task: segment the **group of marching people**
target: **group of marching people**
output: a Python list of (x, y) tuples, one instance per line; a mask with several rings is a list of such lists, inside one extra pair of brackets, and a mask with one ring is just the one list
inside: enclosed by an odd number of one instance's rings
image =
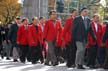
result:
[(89, 19), (88, 17), (88, 13), (89, 13), (88, 9), (84, 7), (80, 10), (80, 14), (78, 17), (78, 11), (75, 9), (72, 10), (71, 15), (71, 16), (67, 18), (64, 24), (64, 26), (62, 26), (62, 23), (60, 19), (57, 19), (57, 15), (56, 11), (53, 10), (49, 12), (49, 19), (45, 19), (44, 17), (40, 17), (39, 20), (37, 17), (33, 17), (32, 19), (32, 23), (29, 23), (29, 20), (26, 18), (20, 19), (22, 18), (16, 18), (16, 23), (13, 24), (8, 22), (7, 27), (3, 28), (4, 27), (0, 26), (0, 53), (3, 59), (3, 54), (4, 56), (2, 49), (4, 48), (6, 52), (6, 55), (7, 59), (10, 59), (11, 52), (12, 54), (14, 63), (15, 62), (19, 62), (25, 63), (27, 59), (27, 61), (32, 63), (33, 64), (37, 64), (40, 60), (40, 63), (50, 66), (55, 66), (59, 64), (60, 63), (64, 63), (66, 60), (66, 66), (70, 68), (71, 67), (76, 67), (79, 69), (86, 69), (83, 67), (84, 65), (91, 68), (100, 68), (108, 69), (108, 24), (101, 24), (99, 21), (100, 17), (98, 14), (94, 14), (92, 19)]

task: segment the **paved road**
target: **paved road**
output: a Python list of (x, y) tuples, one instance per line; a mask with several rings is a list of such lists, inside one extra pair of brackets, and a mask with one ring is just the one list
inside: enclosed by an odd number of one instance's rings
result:
[(89, 69), (89, 68), (85, 70), (81, 70), (77, 69), (73, 68), (75, 69), (71, 68), (67, 68), (65, 65), (65, 62), (64, 64), (60, 64), (59, 66), (52, 67), (54, 66), (46, 66), (42, 64), (39, 64), (33, 65), (30, 63), (29, 62), (25, 64), (19, 63), (21, 62), (17, 63), (12, 62), (12, 60), (9, 61), (5, 60), (0, 60), (0, 71), (108, 71), (108, 70), (100, 69)]

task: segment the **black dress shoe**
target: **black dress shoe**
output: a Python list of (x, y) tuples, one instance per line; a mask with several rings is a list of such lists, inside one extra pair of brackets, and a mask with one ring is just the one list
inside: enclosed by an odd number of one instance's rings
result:
[(4, 56), (1, 56), (2, 59), (4, 59)]
[(72, 65), (66, 64), (67, 67), (70, 68), (72, 67)]
[(108, 71), (108, 67), (102, 67), (106, 70), (107, 69)]
[(53, 66), (57, 66), (59, 64), (52, 64)]
[(64, 63), (64, 60), (61, 56), (59, 60), (61, 62), (59, 63)]
[(6, 60), (10, 60), (11, 59), (7, 57)]
[(54, 63), (52, 63), (53, 66), (57, 66), (58, 64), (58, 62)]
[(37, 62), (32, 62), (32, 64), (37, 64)]
[(16, 59), (14, 59), (13, 62), (18, 62), (18, 60)]
[(98, 68), (92, 65), (88, 66), (92, 69), (95, 69)]
[(51, 66), (49, 63), (45, 63), (44, 65)]
[(29, 62), (31, 62), (31, 60), (26, 60)]
[(78, 65), (77, 68), (80, 69), (85, 69), (82, 65)]
[(75, 68), (75, 64), (74, 65), (73, 63), (72, 68)]
[(44, 60), (42, 60), (41, 63), (42, 65), (44, 62)]
[(20, 62), (24, 64), (25, 64), (25, 61)]
[(95, 65), (96, 68), (100, 68), (101, 66), (102, 65), (99, 64)]

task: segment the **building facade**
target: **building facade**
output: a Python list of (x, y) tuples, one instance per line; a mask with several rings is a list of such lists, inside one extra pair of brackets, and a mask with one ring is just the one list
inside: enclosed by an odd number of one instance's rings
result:
[[(90, 13), (92, 14), (97, 11), (97, 10), (99, 6), (92, 3), (96, 3), (100, 1), (101, 0), (24, 0), (23, 7), (23, 16), (25, 17), (29, 17), (27, 18), (31, 19), (31, 17), (37, 16), (38, 17), (43, 16), (48, 17), (48, 12), (51, 10), (56, 10), (58, 15), (58, 18), (61, 18), (63, 22), (64, 20), (65, 22), (65, 18), (68, 16), (70, 16), (70, 11), (74, 8), (78, 9), (78, 12), (82, 7), (86, 7), (85, 6), (89, 8), (89, 9), (93, 9), (89, 11), (91, 12)], [(93, 15), (89, 15), (91, 16)]]
[(35, 16), (38, 17), (43, 16), (47, 17), (48, 9), (48, 0), (24, 0), (23, 5), (22, 11), (23, 13), (23, 17), (26, 17), (30, 19), (31, 22), (31, 18)]

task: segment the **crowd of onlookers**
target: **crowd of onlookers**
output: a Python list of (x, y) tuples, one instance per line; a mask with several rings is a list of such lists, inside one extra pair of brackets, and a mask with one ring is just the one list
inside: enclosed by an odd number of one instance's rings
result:
[(71, 15), (71, 16), (66, 19), (64, 25), (62, 25), (61, 19), (57, 19), (57, 15), (56, 11), (53, 11), (49, 12), (49, 17), (50, 18), (46, 19), (43, 17), (37, 18), (39, 17), (33, 17), (32, 19), (32, 23), (29, 22), (29, 19), (25, 18), (19, 18), (21, 17), (16, 18), (15, 23), (10, 23), (12, 22), (7, 23), (4, 27), (1, 23), (0, 26), (0, 53), (2, 59), (3, 57), (4, 59), (5, 55), (7, 60), (13, 59), (13, 62), (17, 62), (26, 63), (26, 61), (30, 62), (33, 64), (37, 64), (39, 61), (42, 65), (44, 63), (45, 65), (52, 66), (50, 65), (54, 66), (59, 65), (57, 64), (66, 62), (66, 66), (70, 68), (71, 67), (76, 67), (79, 69), (86, 69), (82, 66), (84, 65), (91, 68), (101, 68), (108, 69), (108, 24), (104, 24), (99, 22), (100, 18), (99, 14), (94, 14), (92, 19), (88, 18), (89, 10), (85, 7), (80, 10), (80, 15), (78, 15), (78, 11), (75, 9), (72, 10)]

